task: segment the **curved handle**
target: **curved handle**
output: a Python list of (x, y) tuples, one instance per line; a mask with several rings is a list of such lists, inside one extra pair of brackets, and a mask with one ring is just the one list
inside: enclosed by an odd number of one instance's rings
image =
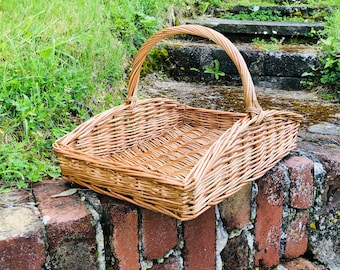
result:
[(126, 104), (134, 103), (137, 99), (138, 84), (140, 76), (141, 68), (146, 57), (151, 48), (160, 41), (174, 35), (185, 34), (195, 35), (212, 40), (223, 48), (235, 65), (240, 75), (242, 81), (246, 111), (253, 115), (258, 115), (263, 113), (263, 111), (257, 100), (253, 82), (246, 64), (242, 56), (236, 47), (232, 44), (230, 40), (220, 33), (210, 28), (198, 25), (182, 25), (180, 26), (176, 26), (163, 29), (152, 36), (145, 42), (139, 50), (135, 58), (130, 76), (128, 87), (128, 95), (125, 101)]

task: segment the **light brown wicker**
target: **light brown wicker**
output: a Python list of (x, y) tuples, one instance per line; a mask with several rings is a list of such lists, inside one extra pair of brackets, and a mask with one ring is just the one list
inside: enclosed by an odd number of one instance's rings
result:
[[(53, 148), (59, 159), (63, 178), (104, 194), (183, 220), (191, 220), (239, 190), (246, 184), (262, 176), (295, 147), (298, 128), (302, 116), (295, 113), (275, 110), (263, 110), (257, 100), (251, 76), (242, 56), (233, 44), (221, 34), (209, 28), (195, 25), (184, 25), (164, 29), (148, 39), (138, 52), (133, 65), (128, 87), (128, 97), (123, 104), (99, 114), (80, 125), (74, 131), (55, 141)], [(180, 34), (190, 34), (210, 39), (223, 48), (237, 67), (243, 84), (246, 113), (235, 113), (191, 107), (170, 99), (162, 98), (153, 98), (142, 100), (137, 99), (137, 89), (142, 65), (149, 50), (158, 42), (168, 37)]]

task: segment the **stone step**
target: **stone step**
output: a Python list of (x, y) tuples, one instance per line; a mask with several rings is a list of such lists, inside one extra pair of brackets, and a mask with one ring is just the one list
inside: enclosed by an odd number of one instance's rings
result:
[[(311, 66), (315, 66), (318, 62), (317, 51), (314, 46), (301, 45), (297, 46), (282, 46), (276, 50), (265, 50), (253, 44), (249, 44), (242, 43), (236, 45), (246, 62), (253, 79), (256, 86), (291, 90), (299, 90), (303, 89), (301, 82), (303, 73), (311, 71)], [(168, 52), (168, 58), (164, 63), (163, 70), (176, 80), (195, 82), (212, 82), (216, 81), (214, 74), (205, 73), (206, 66), (214, 67), (215, 59), (220, 63), (219, 71), (225, 72), (225, 76), (219, 76), (218, 81), (225, 83), (240, 84), (240, 78), (235, 67), (223, 49), (217, 45), (204, 42), (194, 42), (179, 40), (173, 40), (165, 45)]]
[(220, 18), (229, 18), (234, 16), (236, 17), (239, 15), (243, 16), (246, 14), (251, 15), (255, 15), (263, 20), (271, 16), (280, 17), (284, 20), (287, 18), (294, 18), (302, 20), (306, 20), (323, 21), (326, 16), (330, 15), (332, 9), (337, 7), (323, 6), (316, 7), (314, 6), (305, 6), (283, 5), (269, 6), (247, 5), (236, 5), (231, 8), (219, 7), (214, 7), (209, 10), (209, 15)]
[(282, 16), (298, 16), (303, 18), (307, 18), (314, 17), (317, 12), (322, 12), (326, 14), (329, 13), (329, 8), (324, 7), (302, 6), (280, 5), (282, 6), (264, 6), (248, 5), (250, 6), (244, 5), (236, 5), (230, 10), (224, 10), (219, 9), (219, 16), (224, 15), (221, 13), (229, 12), (235, 14), (243, 13), (244, 14), (248, 14), (260, 11), (268, 11), (273, 13), (277, 12), (278, 13)]
[(205, 26), (213, 29), (223, 34), (233, 41), (251, 41), (254, 37), (267, 38), (274, 37), (278, 39), (284, 38), (287, 41), (292, 39), (296, 40), (298, 39), (302, 42), (314, 43), (318, 40), (314, 37), (311, 37), (310, 32), (313, 31), (318, 31), (324, 29), (324, 24), (320, 22), (309, 23), (301, 22), (287, 22), (283, 21), (279, 22), (273, 21), (261, 21), (239, 20), (233, 20), (217, 18), (203, 18), (199, 19), (186, 20), (186, 24), (196, 24)]

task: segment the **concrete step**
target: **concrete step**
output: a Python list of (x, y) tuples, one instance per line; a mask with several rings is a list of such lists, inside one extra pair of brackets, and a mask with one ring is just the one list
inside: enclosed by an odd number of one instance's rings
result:
[(305, 18), (315, 18), (317, 12), (321, 12), (325, 14), (329, 14), (330, 9), (327, 7), (300, 6), (283, 5), (279, 6), (264, 6), (248, 5), (250, 6), (244, 5), (235, 5), (231, 10), (227, 10), (219, 9), (219, 15), (223, 17), (223, 13), (228, 12), (235, 14), (243, 13), (244, 14), (248, 14), (260, 11), (267, 11), (275, 13), (276, 12), (282, 16), (286, 16), (291, 17), (293, 16)]
[(279, 22), (273, 21), (261, 21), (239, 20), (232, 20), (217, 18), (203, 18), (199, 19), (186, 20), (186, 24), (196, 24), (208, 27), (220, 32), (233, 41), (243, 41), (250, 42), (254, 37), (267, 38), (274, 37), (278, 39), (284, 38), (287, 42), (292, 39), (296, 40), (298, 39), (304, 43), (314, 43), (318, 40), (314, 37), (311, 37), (310, 32), (313, 31), (318, 31), (324, 29), (324, 24), (320, 22), (311, 23), (297, 22), (287, 22), (283, 21)]
[[(318, 64), (317, 49), (313, 46), (302, 45), (290, 46), (286, 45), (281, 47), (276, 50), (265, 50), (253, 44), (249, 44), (242, 43), (236, 45), (244, 58), (254, 81), (255, 85), (262, 87), (276, 88), (290, 90), (300, 90), (304, 88), (300, 83), (302, 79), (301, 75), (305, 72), (309, 72), (312, 66)], [(225, 72), (225, 76), (219, 76), (218, 81), (223, 83), (236, 84), (240, 84), (240, 78), (234, 65), (222, 48), (214, 44), (203, 42), (194, 42), (179, 40), (173, 40), (165, 45), (169, 55), (163, 67), (163, 71), (168, 72), (170, 76), (177, 80), (195, 82), (217, 82), (214, 74), (205, 73), (206, 66), (214, 67), (215, 60), (218, 60), (220, 64), (219, 71)]]
[[(324, 30), (324, 23), (320, 22), (309, 23), (305, 22), (233, 20), (219, 18), (205, 18), (187, 20), (185, 24), (196, 24), (211, 28), (223, 34), (235, 44), (245, 59), (255, 84), (260, 87), (279, 88), (287, 90), (299, 90), (304, 88), (301, 83), (303, 73), (312, 72), (312, 67), (319, 64), (318, 55), (317, 36), (312, 37), (310, 32)], [(169, 55), (163, 70), (168, 72), (174, 79), (195, 82), (209, 82), (215, 80), (214, 75), (204, 72), (206, 66), (213, 67), (216, 59), (220, 64), (219, 71), (224, 72), (226, 76), (219, 76), (218, 80), (222, 82), (241, 83), (236, 69), (224, 51), (220, 47), (210, 44), (207, 40), (192, 36), (185, 35), (176, 38), (172, 43), (166, 44)], [(312, 10), (299, 10), (290, 7), (281, 9), (282, 14), (294, 12), (304, 12), (308, 15)], [(240, 7), (235, 13), (248, 9), (250, 12), (264, 7)], [(253, 38), (258, 38), (261, 43), (261, 39), (265, 40), (264, 44), (256, 44)]]

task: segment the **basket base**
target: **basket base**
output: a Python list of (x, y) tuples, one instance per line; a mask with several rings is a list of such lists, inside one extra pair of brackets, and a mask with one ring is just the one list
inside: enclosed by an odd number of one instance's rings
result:
[(142, 143), (123, 152), (112, 155), (109, 159), (114, 162), (123, 163), (132, 166), (141, 168), (143, 170), (149, 170), (182, 179), (184, 178), (208, 149), (224, 131), (217, 129), (209, 129), (205, 127), (194, 127), (188, 124), (184, 124), (175, 127), (161, 136)]

